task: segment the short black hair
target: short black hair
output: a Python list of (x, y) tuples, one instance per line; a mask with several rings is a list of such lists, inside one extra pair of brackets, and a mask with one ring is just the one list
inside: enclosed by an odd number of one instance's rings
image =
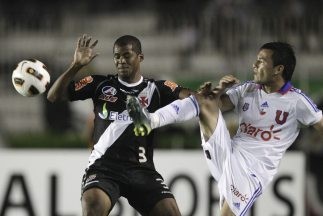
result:
[(116, 45), (121, 46), (125, 46), (129, 44), (133, 45), (132, 46), (133, 51), (134, 51), (138, 54), (142, 54), (142, 49), (140, 40), (134, 36), (130, 35), (126, 35), (119, 37), (115, 42), (113, 48), (113, 50)]
[(273, 66), (282, 65), (284, 66), (284, 70), (282, 75), (284, 79), (286, 82), (291, 80), (296, 64), (296, 59), (294, 51), (291, 45), (287, 43), (283, 42), (270, 42), (265, 44), (259, 49), (268, 49), (273, 51), (272, 58), (273, 62)]

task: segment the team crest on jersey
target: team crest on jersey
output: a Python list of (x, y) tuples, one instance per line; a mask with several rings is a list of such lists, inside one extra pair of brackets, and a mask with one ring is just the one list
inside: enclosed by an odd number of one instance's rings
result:
[(179, 86), (177, 84), (171, 81), (168, 81), (168, 80), (164, 82), (164, 85), (168, 87), (173, 91), (175, 91), (175, 89)]
[(147, 91), (145, 90), (143, 91), (137, 96), (140, 102), (141, 106), (145, 107), (145, 108), (149, 106), (150, 103), (149, 98), (147, 94)]
[(93, 81), (93, 77), (92, 76), (88, 76), (84, 78), (75, 83), (75, 91), (77, 91), (81, 89), (85, 86)]
[(247, 111), (249, 108), (249, 103), (244, 103), (243, 107), (242, 108), (243, 111)]
[(149, 102), (147, 97), (145, 96), (139, 96), (138, 98), (140, 102), (140, 103), (143, 107), (147, 107)]
[(277, 124), (283, 125), (286, 121), (289, 114), (288, 112), (284, 112), (280, 110), (276, 110), (276, 116), (275, 120)]
[(117, 90), (114, 87), (110, 86), (106, 86), (102, 88), (102, 93), (99, 97), (99, 99), (110, 102), (115, 102), (118, 98), (119, 97), (115, 97), (113, 96), (117, 94)]

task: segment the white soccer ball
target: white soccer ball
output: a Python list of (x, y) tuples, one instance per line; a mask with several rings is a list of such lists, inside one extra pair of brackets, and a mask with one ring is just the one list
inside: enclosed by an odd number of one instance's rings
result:
[(12, 82), (17, 92), (24, 96), (30, 97), (38, 95), (44, 93), (48, 87), (50, 82), (50, 76), (45, 65), (40, 61), (35, 59), (30, 59), (28, 60), (24, 60), (18, 63), (18, 64), (15, 70), (13, 71), (12, 76)]

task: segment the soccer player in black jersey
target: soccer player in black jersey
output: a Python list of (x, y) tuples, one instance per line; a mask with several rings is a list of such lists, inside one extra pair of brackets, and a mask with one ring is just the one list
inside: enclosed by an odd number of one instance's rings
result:
[(143, 215), (160, 216), (176, 216), (181, 215), (173, 195), (164, 182), (163, 178), (155, 169), (153, 158), (153, 131), (148, 137), (138, 137), (133, 134), (134, 125), (128, 114), (125, 103), (128, 95), (136, 96), (151, 113), (177, 99), (184, 98), (190, 94), (189, 90), (179, 86), (174, 82), (162, 80), (157, 81), (143, 77), (140, 70), (140, 64), (144, 59), (141, 47), (141, 42), (134, 36), (126, 35), (119, 38), (115, 41), (113, 49), (114, 61), (117, 71), (117, 75), (90, 75), (76, 82), (73, 79), (80, 69), (91, 62), (98, 54), (93, 51), (98, 41), (91, 42), (91, 37), (83, 35), (78, 41), (73, 61), (69, 68), (58, 78), (50, 89), (47, 96), (48, 100), (52, 102), (64, 100), (72, 101), (89, 99), (93, 100), (95, 118), (94, 123), (93, 142), (94, 144), (82, 182), (82, 208), (83, 216), (107, 216), (120, 196), (127, 198), (130, 205)]

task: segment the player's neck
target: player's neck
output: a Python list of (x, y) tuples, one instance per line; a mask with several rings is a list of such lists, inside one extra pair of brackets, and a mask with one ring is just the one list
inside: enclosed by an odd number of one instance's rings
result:
[(283, 87), (285, 83), (283, 82), (275, 82), (268, 84), (264, 84), (263, 86), (263, 90), (268, 94), (272, 93), (277, 92)]

